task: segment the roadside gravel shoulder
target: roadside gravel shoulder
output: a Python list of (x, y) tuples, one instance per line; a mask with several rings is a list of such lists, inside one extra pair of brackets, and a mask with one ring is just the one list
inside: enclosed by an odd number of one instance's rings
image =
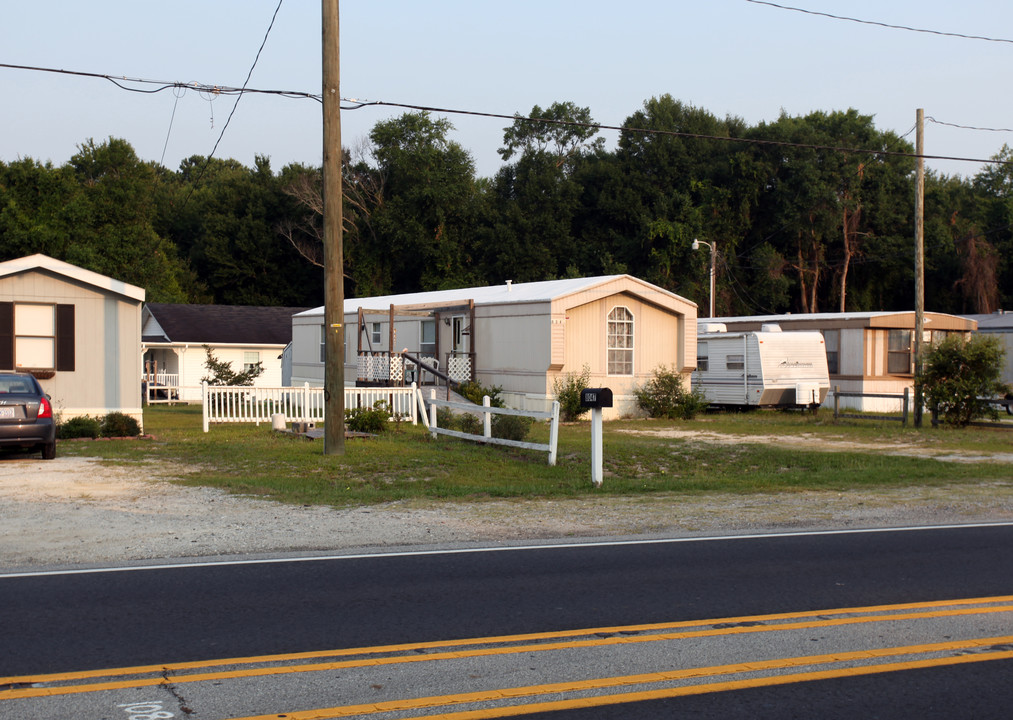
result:
[(91, 566), (104, 567), (197, 558), (216, 558), (314, 552), (371, 551), (423, 546), (458, 546), (476, 543), (514, 544), (556, 540), (640, 536), (672, 537), (811, 529), (861, 528), (1003, 521), (1013, 520), (1013, 482), (840, 493), (820, 492), (735, 496), (684, 496), (669, 494), (629, 497), (601, 496), (570, 500), (487, 500), (462, 503), (397, 503), (350, 509), (285, 505), (208, 488), (185, 487), (166, 480), (181, 469), (148, 466), (108, 466), (93, 458), (61, 457), (51, 461), (9, 458), (0, 463), (0, 572)]

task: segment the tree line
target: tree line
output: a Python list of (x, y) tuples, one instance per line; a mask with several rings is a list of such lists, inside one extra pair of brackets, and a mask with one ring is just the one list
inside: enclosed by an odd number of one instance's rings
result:
[[(504, 130), (501, 167), (492, 178), (477, 177), (471, 154), (451, 137), (452, 123), (419, 111), (377, 123), (363, 143), (343, 151), (345, 292), (348, 297), (628, 272), (707, 306), (710, 253), (691, 250), (694, 238), (717, 245), (717, 315), (913, 309), (914, 158), (912, 145), (855, 110), (809, 113), (751, 125), (736, 117), (721, 118), (665, 95), (648, 100), (625, 121), (614, 149), (607, 150), (588, 109), (564, 101), (520, 115)], [(139, 159), (127, 141), (113, 138), (86, 142), (60, 167), (27, 158), (0, 164), (0, 257), (8, 259), (38, 252), (147, 288), (149, 301), (308, 306), (323, 303), (320, 168), (292, 163), (275, 172), (266, 157), (257, 157), (251, 169), (234, 160), (192, 156), (175, 171)], [(970, 178), (927, 173), (925, 187), (926, 309), (956, 313), (991, 312), (1013, 300), (1013, 165), (995, 163)], [(1013, 151), (1004, 145), (993, 159), (1013, 162)]]

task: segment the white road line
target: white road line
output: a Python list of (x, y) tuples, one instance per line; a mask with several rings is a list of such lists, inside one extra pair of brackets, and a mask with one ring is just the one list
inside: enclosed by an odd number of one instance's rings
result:
[(322, 562), (365, 559), (452, 555), (503, 552), (648, 545), (725, 541), (868, 534), (1005, 527), (1013, 527), (1013, 520), (1000, 522), (852, 529), (743, 534), (732, 535), (637, 539), (499, 546), (430, 550), (408, 550), (404, 551), (232, 560), (202, 561), (131, 566), (0, 573), (0, 580), (21, 578), (181, 569), (309, 562)]

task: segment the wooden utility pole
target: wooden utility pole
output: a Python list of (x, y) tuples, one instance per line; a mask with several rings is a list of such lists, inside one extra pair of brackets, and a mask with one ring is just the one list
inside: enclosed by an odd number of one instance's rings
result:
[(923, 418), (923, 394), (919, 379), (922, 367), (922, 353), (925, 305), (924, 300), (924, 140), (923, 136), (924, 122), (924, 109), (916, 109), (916, 157), (915, 236), (915, 327), (913, 348), (914, 358), (915, 386), (913, 419), (915, 427), (921, 427)]
[(322, 86), (323, 118), (323, 162), (322, 175), (325, 290), (324, 329), (325, 367), (324, 392), (325, 399), (324, 420), (324, 454), (344, 454), (344, 318), (341, 154), (339, 44), (339, 0), (322, 0)]

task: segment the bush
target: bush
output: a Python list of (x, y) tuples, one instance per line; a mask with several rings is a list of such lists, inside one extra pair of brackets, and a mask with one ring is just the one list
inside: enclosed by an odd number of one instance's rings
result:
[(500, 408), (504, 407), (504, 403), (499, 396), (503, 388), (498, 386), (486, 387), (474, 381), (469, 381), (458, 386), (457, 391), (460, 395), (469, 401), (477, 405), (482, 405), (484, 396), (488, 395), (490, 398), (490, 406)]
[(959, 335), (950, 335), (929, 349), (924, 359), (922, 373), (916, 380), (921, 386), (925, 403), (936, 411), (946, 424), (966, 427), (974, 418), (987, 416), (994, 420), (999, 419), (996, 409), (988, 403), (987, 398), (1004, 395), (1009, 390), (1000, 381), (1005, 352), (998, 338), (984, 335), (973, 335), (966, 339)]
[(58, 424), (56, 432), (58, 439), (88, 438), (95, 438), (99, 437), (101, 430), (101, 423), (99, 419), (86, 416), (77, 416)]
[(378, 434), (386, 431), (390, 415), (386, 401), (379, 401), (371, 408), (361, 407), (346, 409), (345, 414), (345, 423), (346, 429), (355, 432)]
[(459, 418), (450, 408), (442, 407), (437, 407), (436, 412), (436, 422), (439, 427), (450, 430), (459, 430), (461, 424)]
[(104, 417), (101, 424), (100, 431), (102, 437), (137, 437), (140, 433), (140, 426), (137, 420), (130, 416), (119, 412), (115, 412), (109, 414)]
[(582, 391), (587, 388), (590, 380), (590, 371), (589, 366), (585, 364), (580, 373), (567, 373), (555, 379), (553, 383), (553, 392), (560, 405), (561, 420), (568, 422), (579, 420), (589, 409), (581, 407), (580, 399)]
[(461, 415), (456, 416), (459, 431), (470, 434), (481, 435), (484, 433), (484, 422), (482, 418), (470, 413), (466, 413)]
[(504, 415), (495, 414), (492, 419), (492, 426), (491, 431), (493, 437), (517, 441), (524, 441), (528, 434), (534, 419), (526, 416)]
[(691, 419), (709, 405), (704, 396), (699, 391), (687, 391), (683, 378), (679, 373), (664, 366), (659, 366), (655, 370), (651, 379), (643, 386), (634, 390), (638, 406), (652, 418), (683, 419)]

